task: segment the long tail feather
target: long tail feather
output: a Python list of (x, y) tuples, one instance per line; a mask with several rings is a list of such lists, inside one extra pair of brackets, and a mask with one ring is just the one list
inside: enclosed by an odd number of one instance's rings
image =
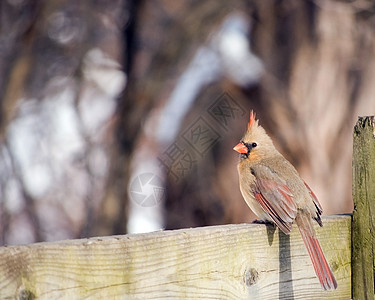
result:
[(298, 226), (303, 240), (305, 245), (307, 249), (313, 265), (316, 274), (323, 288), (326, 290), (337, 289), (337, 283), (335, 278), (326, 260), (317, 238), (312, 236), (303, 226)]

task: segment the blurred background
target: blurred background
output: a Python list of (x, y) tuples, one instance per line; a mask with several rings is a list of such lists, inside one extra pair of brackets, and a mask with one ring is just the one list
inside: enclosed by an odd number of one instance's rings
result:
[(252, 221), (254, 216), (240, 195), (237, 173), (238, 154), (232, 150), (245, 131), (250, 109), (254, 110), (281, 153), (293, 163), (320, 199), (325, 214), (352, 212), (351, 183), (352, 132), (357, 116), (375, 114), (375, 4), (371, 1), (236, 0), (232, 1), (162, 0), (148, 1), (2, 0), (0, 4), (0, 245), (141, 232)]

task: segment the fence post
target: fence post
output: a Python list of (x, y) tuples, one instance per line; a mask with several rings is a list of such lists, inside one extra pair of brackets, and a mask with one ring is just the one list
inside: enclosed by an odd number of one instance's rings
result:
[(352, 188), (354, 205), (352, 227), (352, 299), (374, 299), (374, 262), (375, 206), (375, 119), (372, 115), (371, 117), (359, 117), (354, 129), (353, 142), (353, 184)]

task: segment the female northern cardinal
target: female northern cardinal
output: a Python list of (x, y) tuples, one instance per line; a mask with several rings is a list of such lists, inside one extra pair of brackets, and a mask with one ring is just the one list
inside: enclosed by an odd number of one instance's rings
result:
[(322, 209), (315, 195), (306, 183), (302, 180), (294, 167), (276, 150), (271, 139), (255, 118), (255, 114), (251, 111), (247, 130), (242, 140), (233, 149), (240, 153), (240, 161), (238, 165), (241, 192), (247, 204), (261, 220), (274, 222), (285, 234), (290, 234), (293, 221), (297, 224), (305, 245), (307, 249), (317, 276), (324, 290), (337, 289), (337, 282), (325, 258), (313, 228), (312, 218), (322, 227), (321, 217)]

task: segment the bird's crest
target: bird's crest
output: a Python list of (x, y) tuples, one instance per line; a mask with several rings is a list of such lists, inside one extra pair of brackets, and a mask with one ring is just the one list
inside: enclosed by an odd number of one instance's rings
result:
[(248, 124), (248, 129), (249, 129), (254, 126), (258, 126), (258, 120), (254, 119), (256, 118), (256, 114), (255, 114), (252, 109), (250, 112), (250, 118)]

